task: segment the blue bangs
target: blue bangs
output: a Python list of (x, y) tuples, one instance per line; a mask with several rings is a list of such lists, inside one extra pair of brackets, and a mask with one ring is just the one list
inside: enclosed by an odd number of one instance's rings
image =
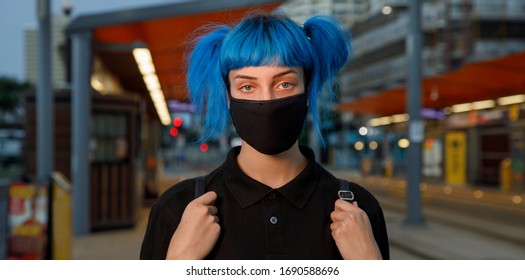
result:
[(225, 79), (230, 71), (250, 66), (263, 66), (272, 65), (279, 66), (302, 67), (306, 74), (311, 71), (314, 63), (314, 50), (309, 42), (302, 28), (290, 19), (278, 14), (270, 15), (259, 15), (246, 18), (229, 34), (225, 38), (221, 50), (220, 61), (222, 74)]

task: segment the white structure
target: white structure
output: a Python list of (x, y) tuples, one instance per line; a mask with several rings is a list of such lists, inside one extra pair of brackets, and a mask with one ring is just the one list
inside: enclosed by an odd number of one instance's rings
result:
[[(61, 51), (65, 51), (66, 44), (65, 39), (64, 29), (69, 21), (69, 19), (61, 14), (52, 17), (52, 27), (51, 25), (52, 33), (51, 43), (52, 53), (52, 84), (53, 88), (62, 88), (67, 87), (66, 76), (66, 53), (61, 54)], [(38, 66), (37, 62), (38, 52), (37, 37), (38, 29), (35, 27), (25, 29), (24, 41), (25, 39), (25, 75), (27, 80), (37, 86), (38, 74)]]

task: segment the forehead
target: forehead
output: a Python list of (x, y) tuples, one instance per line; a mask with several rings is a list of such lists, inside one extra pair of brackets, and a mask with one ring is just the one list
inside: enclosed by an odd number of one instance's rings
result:
[(248, 66), (242, 68), (230, 71), (228, 75), (229, 79), (233, 79), (237, 77), (246, 76), (251, 77), (257, 79), (264, 79), (268, 78), (271, 79), (275, 77), (279, 77), (283, 75), (293, 75), (298, 77), (302, 79), (304, 72), (302, 67), (273, 66)]

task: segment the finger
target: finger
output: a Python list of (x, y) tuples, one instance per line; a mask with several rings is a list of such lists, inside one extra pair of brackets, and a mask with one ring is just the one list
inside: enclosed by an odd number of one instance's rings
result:
[(335, 222), (330, 225), (330, 229), (332, 232), (336, 230), (336, 229), (341, 227), (341, 223), (337, 222)]
[(194, 200), (196, 202), (201, 203), (205, 205), (212, 205), (215, 201), (217, 197), (217, 195), (214, 191), (210, 191), (202, 195)]
[(208, 206), (208, 213), (211, 215), (216, 215), (218, 212), (217, 207), (213, 206)]
[(340, 222), (350, 217), (351, 218), (355, 218), (355, 214), (351, 213), (353, 212), (341, 211), (333, 211), (330, 216), (333, 222)]
[(359, 207), (357, 201), (353, 201), (352, 203), (355, 207)]
[(218, 224), (219, 222), (219, 217), (217, 216), (213, 216), (214, 218), (214, 222)]
[(342, 222), (346, 220), (347, 221), (354, 221), (360, 223), (364, 221), (364, 219), (368, 219), (368, 217), (366, 213), (362, 210), (358, 208), (353, 209), (355, 210), (349, 211), (344, 211), (336, 210), (331, 213), (331, 218), (333, 222)]
[(335, 210), (346, 211), (350, 211), (355, 210), (355, 208), (356, 206), (349, 202), (341, 199), (339, 199), (335, 201)]

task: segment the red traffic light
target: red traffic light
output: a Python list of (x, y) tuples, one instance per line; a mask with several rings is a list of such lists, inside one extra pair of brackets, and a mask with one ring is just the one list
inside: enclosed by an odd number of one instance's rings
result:
[(179, 117), (177, 117), (173, 119), (173, 125), (178, 128), (181, 127), (183, 122), (181, 118)]
[(177, 128), (173, 127), (170, 129), (170, 134), (172, 137), (176, 137), (177, 136), (179, 132)]

